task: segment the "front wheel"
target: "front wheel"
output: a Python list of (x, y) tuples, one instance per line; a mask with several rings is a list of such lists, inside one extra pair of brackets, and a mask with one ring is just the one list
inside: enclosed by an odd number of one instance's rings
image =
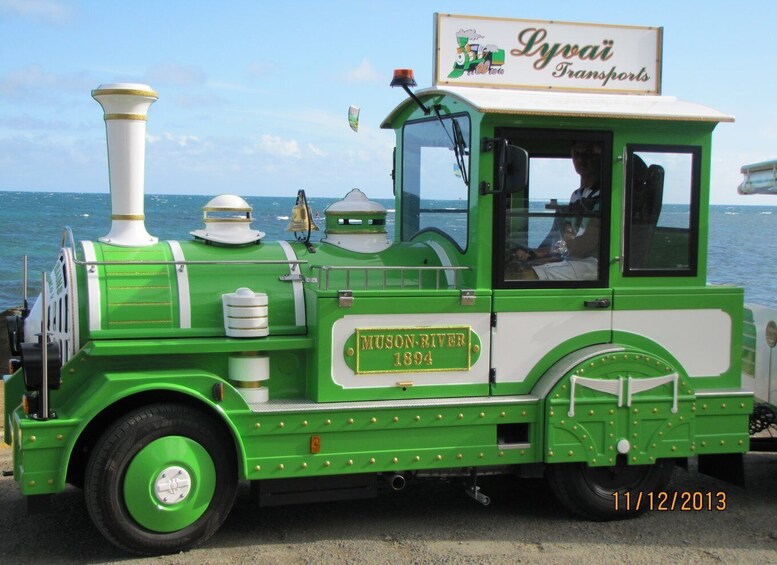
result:
[(641, 514), (649, 508), (647, 493), (664, 490), (668, 484), (674, 467), (674, 462), (670, 460), (663, 460), (651, 465), (639, 465), (631, 466), (624, 464), (608, 467), (590, 467), (583, 463), (556, 464), (548, 466), (546, 476), (555, 495), (568, 510), (586, 519), (602, 521), (630, 518)]
[(103, 535), (118, 547), (136, 553), (150, 555), (178, 552), (192, 547), (208, 539), (220, 526), (232, 507), (237, 489), (237, 470), (235, 453), (230, 440), (214, 420), (191, 408), (168, 404), (160, 404), (142, 408), (123, 417), (107, 430), (97, 443), (86, 468), (85, 495), (87, 507), (93, 522)]

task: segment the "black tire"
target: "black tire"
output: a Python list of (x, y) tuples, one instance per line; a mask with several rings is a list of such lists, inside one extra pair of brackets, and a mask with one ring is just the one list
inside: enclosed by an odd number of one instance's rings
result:
[[(120, 548), (137, 554), (152, 555), (175, 553), (198, 545), (215, 533), (227, 516), (235, 500), (238, 480), (236, 456), (232, 441), (214, 419), (188, 407), (169, 404), (157, 404), (138, 409), (121, 418), (109, 428), (98, 441), (87, 464), (85, 476), (85, 500), (90, 515), (96, 527), (107, 539)], [(169, 481), (172, 503), (161, 502), (159, 491), (165, 471), (175, 468), (189, 486), (178, 489), (183, 484)]]
[(546, 477), (555, 495), (564, 506), (573, 513), (588, 520), (605, 521), (632, 518), (644, 513), (648, 509), (650, 497), (646, 494), (664, 490), (668, 484), (674, 467), (674, 462), (670, 460), (663, 460), (651, 465), (630, 466), (622, 464), (611, 467), (590, 467), (583, 463), (555, 464), (547, 466)]

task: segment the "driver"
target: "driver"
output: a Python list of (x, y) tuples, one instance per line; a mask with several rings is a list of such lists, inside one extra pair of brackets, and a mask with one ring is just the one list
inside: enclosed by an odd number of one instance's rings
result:
[(529, 262), (531, 266), (523, 272), (524, 278), (544, 280), (595, 280), (598, 275), (598, 250), (600, 238), (600, 175), (602, 147), (598, 142), (579, 141), (572, 144), (571, 153), (573, 165), (580, 178), (580, 187), (571, 193), (568, 208), (555, 220), (554, 225), (549, 234), (535, 250), (519, 249), (514, 253), (518, 261)]

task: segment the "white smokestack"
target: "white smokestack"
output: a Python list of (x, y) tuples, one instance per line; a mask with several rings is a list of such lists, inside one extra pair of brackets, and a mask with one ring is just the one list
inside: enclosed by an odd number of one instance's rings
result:
[(146, 119), (148, 107), (159, 98), (149, 85), (128, 83), (102, 84), (91, 95), (103, 107), (107, 136), (112, 218), (111, 231), (99, 241), (118, 246), (148, 246), (157, 243), (158, 239), (147, 233), (144, 222), (144, 179)]

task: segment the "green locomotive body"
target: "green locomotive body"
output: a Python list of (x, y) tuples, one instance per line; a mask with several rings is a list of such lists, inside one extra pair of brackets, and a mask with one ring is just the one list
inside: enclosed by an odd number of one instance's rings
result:
[[(328, 209), (323, 241), (264, 242), (257, 234), (243, 239), (251, 211), (217, 205), (225, 238), (202, 232), (189, 241), (155, 241), (142, 234), (118, 245), (115, 236), (78, 244), (68, 236), (48, 283), (46, 316), (39, 308), (13, 326), (25, 329), (22, 367), (5, 379), (6, 442), (14, 446), (14, 474), (23, 494), (35, 501), (62, 491), (68, 482), (84, 487), (88, 507), (98, 529), (121, 548), (149, 554), (177, 551), (207, 539), (226, 517), (240, 481), (251, 481), (264, 505), (373, 494), (379, 476), (400, 489), (406, 478), (423, 473), (474, 477), (468, 494), (487, 503), (475, 480), (480, 473), (545, 472), (569, 509), (598, 520), (627, 515), (613, 507), (612, 493), (661, 489), (675, 461), (698, 456), (701, 466), (736, 470), (748, 448), (748, 422), (754, 400), (741, 384), (742, 289), (706, 285), (707, 228), (712, 130), (730, 116), (665, 96), (509, 90), (454, 86), (422, 90), (398, 106), (382, 125), (397, 132), (395, 160), (396, 228), (392, 244), (385, 238), (385, 212), (358, 192)], [(564, 279), (539, 278), (549, 267), (516, 259), (519, 249), (541, 249), (544, 234), (579, 215), (568, 202), (571, 147), (582, 141), (595, 149), (601, 201), (578, 222), (598, 231), (594, 248), (578, 262), (554, 240), (553, 269), (568, 263), (573, 274)], [(54, 378), (34, 356), (36, 323), (43, 319), (60, 352)], [(93, 94), (122, 101), (156, 98), (144, 85), (108, 85)], [(106, 111), (110, 144), (112, 122), (136, 125), (135, 113)], [(142, 222), (142, 212), (114, 208), (113, 224)]]

